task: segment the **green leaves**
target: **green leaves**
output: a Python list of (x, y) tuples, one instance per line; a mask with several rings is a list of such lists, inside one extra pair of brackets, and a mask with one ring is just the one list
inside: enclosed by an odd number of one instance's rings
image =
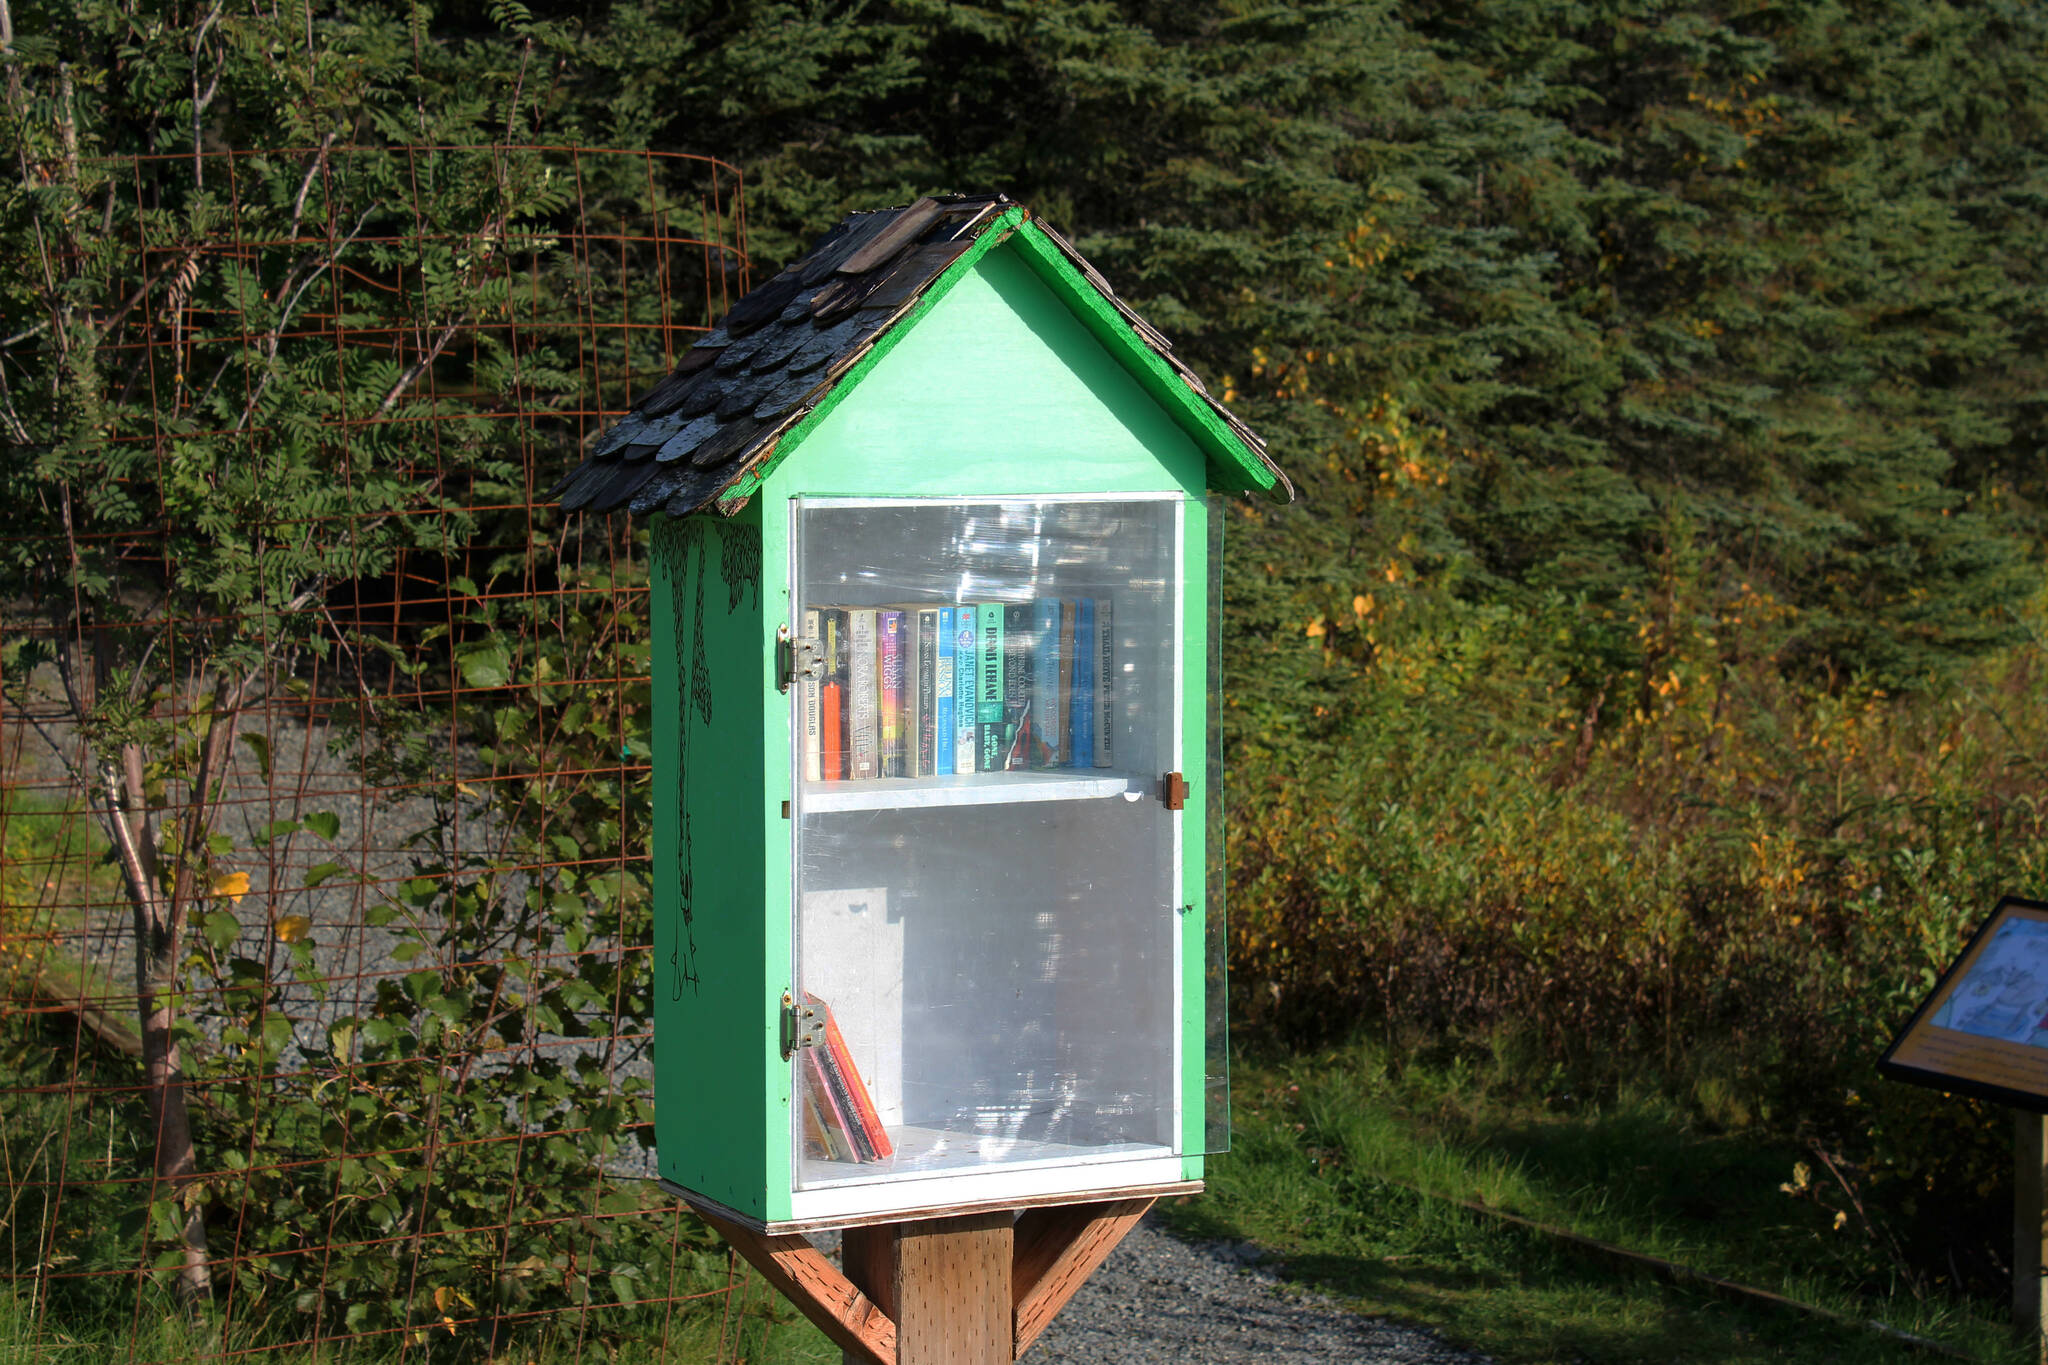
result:
[(464, 682), (474, 688), (503, 687), (511, 681), (511, 658), (503, 642), (495, 638), (458, 645), (453, 653)]

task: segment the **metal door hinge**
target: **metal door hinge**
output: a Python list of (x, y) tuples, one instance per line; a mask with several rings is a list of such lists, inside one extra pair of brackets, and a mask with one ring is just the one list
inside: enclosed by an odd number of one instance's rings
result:
[(1168, 810), (1184, 810), (1189, 787), (1181, 773), (1174, 770), (1163, 775), (1160, 784), (1161, 801)]
[(825, 1028), (825, 1017), (822, 1009), (808, 1004), (798, 1008), (791, 992), (784, 992), (781, 1004), (781, 1047), (783, 1059), (788, 1060), (798, 1049), (822, 1045)]
[(787, 624), (778, 626), (778, 689), (786, 692), (795, 681), (823, 679), (825, 668), (822, 646), (818, 641), (793, 637)]

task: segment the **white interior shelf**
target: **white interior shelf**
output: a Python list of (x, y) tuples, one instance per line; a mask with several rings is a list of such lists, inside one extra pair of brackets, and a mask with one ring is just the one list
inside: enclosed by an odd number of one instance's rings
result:
[(910, 778), (892, 778), (805, 783), (802, 806), (805, 813), (883, 810), (1119, 798), (1138, 800), (1145, 791), (1129, 774), (1104, 770), (1056, 769), (1040, 771), (1012, 771)]

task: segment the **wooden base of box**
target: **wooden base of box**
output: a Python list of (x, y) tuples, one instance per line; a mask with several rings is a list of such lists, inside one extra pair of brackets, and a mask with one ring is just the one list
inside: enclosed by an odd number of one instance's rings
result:
[(680, 1196), (858, 1365), (1005, 1365), (1016, 1360), (1160, 1196), (1198, 1193), (1203, 1182), (1193, 1181), (1121, 1191), (1094, 1191), (1081, 1198), (1048, 1196), (1034, 1204), (921, 1211), (917, 1219), (835, 1221), (844, 1230), (841, 1270), (819, 1253), (805, 1234), (823, 1227), (762, 1223), (663, 1181), (663, 1186)]
[(901, 1224), (908, 1220), (925, 1220), (988, 1212), (1092, 1204), (1139, 1198), (1150, 1200), (1199, 1194), (1206, 1188), (1201, 1180), (1143, 1184), (1073, 1193), (1038, 1196), (1014, 1196), (905, 1211), (765, 1222), (663, 1179), (658, 1181), (659, 1187), (681, 1199), (707, 1218), (742, 1227), (767, 1236), (799, 1235), (858, 1227)]

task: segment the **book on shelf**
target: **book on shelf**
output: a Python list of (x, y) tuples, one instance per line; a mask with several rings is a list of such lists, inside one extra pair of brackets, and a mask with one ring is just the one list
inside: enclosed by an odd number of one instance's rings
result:
[(857, 1121), (850, 1117), (851, 1100), (828, 1074), (821, 1048), (813, 1047), (802, 1050), (806, 1093), (825, 1135), (830, 1159), (838, 1161), (866, 1161), (874, 1158), (863, 1151), (862, 1133)]
[[(815, 782), (823, 779), (823, 741), (824, 737), (822, 679), (818, 677), (806, 677), (801, 682), (803, 766), (805, 779)], [(803, 614), (802, 639), (818, 642), (822, 636), (820, 611), (808, 608)]]
[(825, 1122), (822, 1111), (827, 1101), (813, 1096), (813, 1085), (808, 1059), (800, 1066), (804, 1077), (805, 1098), (802, 1107), (806, 1154), (818, 1159), (837, 1161), (853, 1161), (854, 1157), (850, 1145), (843, 1132), (837, 1133)]
[(946, 605), (937, 610), (936, 672), (934, 694), (935, 774), (952, 775), (956, 770), (956, 630), (956, 608)]
[(1094, 762), (1095, 620), (1095, 599), (1081, 598), (1075, 602), (1073, 638), (1074, 652), (1069, 674), (1071, 682), (1068, 711), (1072, 767), (1092, 767)]
[(1005, 703), (1006, 689), (1005, 666), (1005, 609), (1002, 603), (981, 603), (975, 607), (978, 639), (977, 728), (978, 748), (977, 771), (996, 772), (1005, 769)]
[(872, 1162), (893, 1156), (893, 1145), (828, 1004), (807, 992), (804, 999), (824, 1016), (824, 1037), (803, 1050), (802, 1068), (807, 1102), (806, 1131), (810, 1137), (815, 1119), (815, 1139), (831, 1159)]
[(880, 701), (877, 671), (877, 613), (871, 607), (848, 610), (848, 620), (850, 695), (848, 705), (849, 778), (872, 779), (882, 775), (879, 725)]
[(1115, 670), (1112, 598), (1104, 597), (1096, 600), (1094, 725), (1092, 735), (1093, 767), (1106, 768), (1114, 766), (1113, 740), (1115, 717)]
[(1003, 604), (1004, 628), (1003, 760), (999, 767), (1008, 770), (1029, 768), (1032, 750), (1032, 696), (1035, 671), (1033, 658), (1035, 611), (1031, 603)]
[(1078, 615), (1078, 599), (1064, 598), (1059, 601), (1059, 651), (1056, 682), (1057, 696), (1049, 705), (1060, 738), (1058, 767), (1068, 768), (1085, 765), (1077, 763), (1072, 724), (1072, 697), (1076, 644), (1075, 637)]
[(954, 771), (960, 775), (975, 772), (978, 744), (976, 693), (978, 679), (976, 638), (976, 608), (969, 603), (954, 607)]
[(906, 612), (906, 622), (915, 621), (914, 676), (906, 690), (913, 699), (911, 747), (914, 751), (913, 776), (933, 776), (939, 774), (937, 734), (938, 672), (938, 650), (940, 631), (940, 610), (936, 607), (919, 607)]
[(1060, 644), (1061, 604), (1057, 598), (1040, 598), (1033, 603), (1032, 652), (1032, 708), (1028, 767), (1053, 768), (1062, 766), (1061, 723), (1062, 713), (1059, 707), (1061, 663)]
[(821, 758), (819, 780), (837, 781), (847, 778), (846, 728), (847, 674), (850, 653), (845, 634), (846, 611), (836, 608), (820, 609), (819, 642), (824, 674), (820, 687)]
[(1022, 603), (906, 604), (877, 608), (815, 607), (802, 611), (803, 631), (820, 645), (822, 673), (800, 685), (796, 720), (803, 775), (806, 782), (950, 776), (980, 772), (1113, 766), (1116, 669), (1111, 598), (1041, 598)]
[(893, 1146), (871, 1095), (861, 1076), (835, 1016), (828, 1005), (807, 991), (806, 1000), (823, 1014), (825, 1019), (825, 1046), (828, 1071), (836, 1072), (844, 1090), (851, 1098), (853, 1111), (849, 1116), (858, 1122), (876, 1159), (885, 1159), (893, 1155)]
[[(878, 699), (880, 776), (890, 778), (910, 776), (909, 756), (906, 749), (905, 688), (907, 673), (903, 636), (904, 612), (899, 609), (876, 609), (876, 666)], [(913, 650), (910, 666), (915, 666)]]

